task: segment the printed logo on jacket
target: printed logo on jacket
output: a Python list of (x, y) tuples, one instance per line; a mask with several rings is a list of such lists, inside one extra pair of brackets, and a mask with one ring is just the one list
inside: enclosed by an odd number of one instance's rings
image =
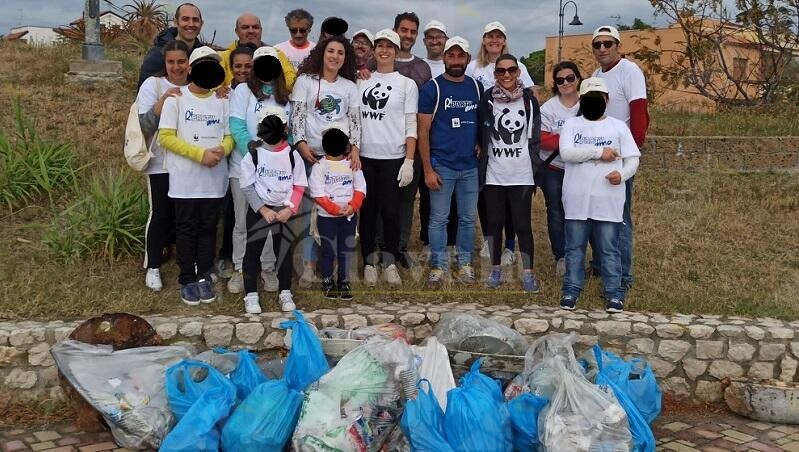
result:
[(362, 111), (362, 117), (365, 119), (372, 119), (381, 120), (386, 116), (385, 109), (388, 103), (393, 87), (389, 85), (383, 86), (383, 83), (378, 83), (365, 91), (362, 96), (362, 104), (370, 109)]
[[(522, 148), (519, 143), (522, 141), (526, 120), (525, 109), (513, 110), (509, 108), (504, 108), (500, 114), (495, 116), (495, 121), (493, 129), (494, 146), (492, 148), (493, 157), (512, 157), (516, 158), (521, 156)], [(500, 146), (504, 144), (508, 147)]]

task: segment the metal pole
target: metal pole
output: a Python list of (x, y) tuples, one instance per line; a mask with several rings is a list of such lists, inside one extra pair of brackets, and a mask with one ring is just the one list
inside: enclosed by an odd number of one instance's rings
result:
[(82, 56), (84, 60), (95, 61), (104, 60), (104, 49), (101, 40), (101, 28), (100, 21), (99, 0), (86, 0), (84, 11), (85, 37), (85, 41), (82, 48)]
[(558, 48), (557, 59), (556, 64), (561, 61), (562, 47), (562, 40), (564, 31), (563, 29), (564, 25), (563, 20), (564, 15), (563, 6), (563, 0), (559, 0), (559, 18), (558, 41)]

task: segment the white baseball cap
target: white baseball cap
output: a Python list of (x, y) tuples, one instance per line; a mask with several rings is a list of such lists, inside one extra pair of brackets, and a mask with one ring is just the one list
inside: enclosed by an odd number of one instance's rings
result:
[(446, 35), (447, 33), (446, 26), (441, 22), (437, 20), (432, 20), (426, 24), (424, 28), (424, 33), (428, 32), (430, 30), (438, 30), (445, 34)]
[(604, 25), (597, 28), (593, 33), (592, 40), (599, 36), (608, 36), (612, 37), (617, 40), (617, 42), (621, 43), (620, 35), (616, 27), (611, 26), (607, 25)]
[(275, 105), (271, 105), (261, 109), (258, 113), (257, 118), (258, 123), (261, 123), (266, 117), (274, 115), (279, 117), (284, 124), (288, 124), (288, 118), (284, 109)]
[(372, 46), (374, 46), (375, 40), (374, 36), (372, 34), (369, 30), (365, 29), (360, 29), (354, 33), (352, 37), (353, 41), (356, 36), (362, 35), (367, 38)]
[(222, 62), (221, 56), (209, 46), (202, 46), (192, 51), (188, 61), (191, 66), (195, 62), (201, 59), (208, 58), (212, 58), (218, 62)]
[(279, 55), (277, 49), (271, 46), (263, 46), (257, 49), (256, 49), (253, 55), (253, 62), (263, 56), (270, 56), (274, 58), (279, 60)]
[(608, 88), (603, 78), (597, 77), (591, 77), (586, 79), (581, 82), (579, 92), (580, 96), (583, 96), (593, 92), (599, 92), (603, 93), (608, 94)]
[(376, 44), (378, 40), (384, 39), (389, 41), (393, 44), (398, 48), (400, 47), (400, 38), (398, 34), (394, 31), (390, 29), (386, 28), (379, 31), (375, 34), (373, 43)]
[(456, 46), (461, 48), (465, 53), (470, 54), (469, 44), (467, 40), (459, 36), (454, 37), (450, 38), (446, 41), (444, 48), (444, 52), (446, 52), (451, 48)]
[(484, 35), (490, 32), (495, 30), (499, 31), (504, 34), (503, 35), (507, 36), (507, 32), (505, 27), (500, 22), (496, 21), (487, 24), (484, 28)]

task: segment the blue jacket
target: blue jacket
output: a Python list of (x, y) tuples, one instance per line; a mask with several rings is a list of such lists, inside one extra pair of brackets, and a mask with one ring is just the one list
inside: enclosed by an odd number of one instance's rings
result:
[[(175, 40), (177, 36), (177, 28), (173, 27), (169, 27), (158, 34), (154, 41), (154, 45), (146, 54), (141, 65), (139, 79), (137, 85), (137, 89), (141, 86), (146, 79), (151, 76), (161, 75), (164, 73), (165, 63), (163, 52), (163, 47), (168, 43)], [(199, 39), (195, 39), (194, 46), (189, 50), (192, 51), (207, 44), (202, 43)]]

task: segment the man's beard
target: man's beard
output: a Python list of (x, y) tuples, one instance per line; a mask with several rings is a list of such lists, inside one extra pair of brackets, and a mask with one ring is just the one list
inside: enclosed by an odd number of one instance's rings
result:
[(445, 73), (453, 77), (460, 77), (464, 75), (466, 67), (462, 66), (458, 65), (460, 66), (445, 66)]

